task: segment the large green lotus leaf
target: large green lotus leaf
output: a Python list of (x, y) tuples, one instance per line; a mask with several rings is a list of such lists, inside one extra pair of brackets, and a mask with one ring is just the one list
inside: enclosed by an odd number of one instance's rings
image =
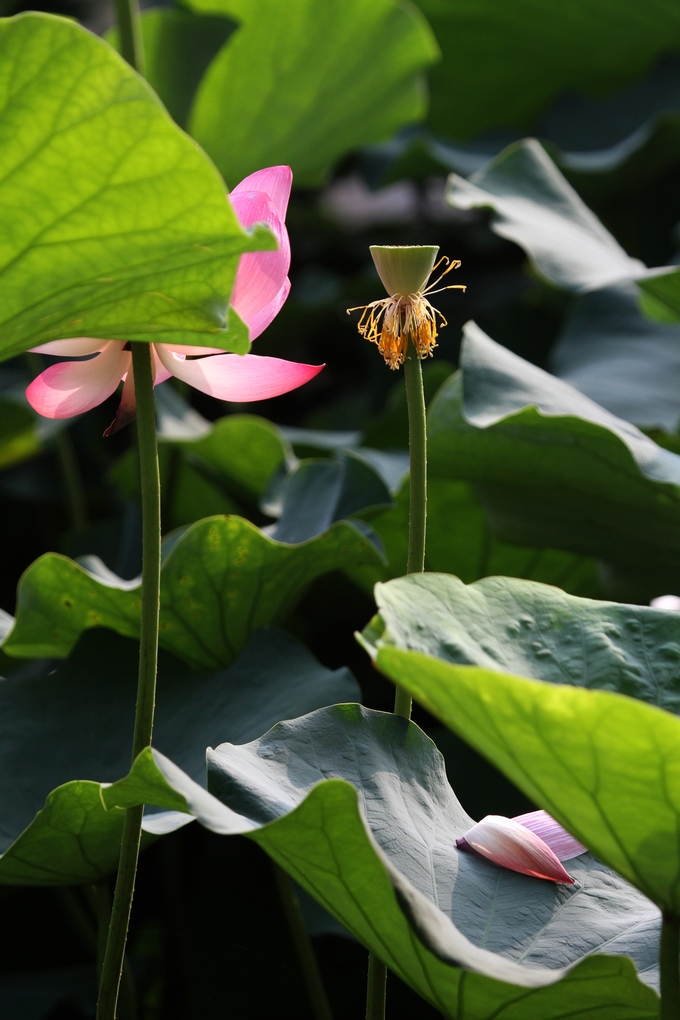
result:
[(631, 961), (605, 956), (582, 957), (599, 950), (632, 956), (646, 980), (653, 982), (658, 945), (658, 912), (645, 898), (589, 855), (569, 863), (577, 884), (566, 887), (526, 878), (455, 850), (454, 841), (471, 822), (446, 781), (443, 759), (430, 740), (412, 723), (353, 705), (340, 705), (276, 727), (263, 738), (240, 748), (227, 743), (208, 753), (210, 795), (192, 785), (177, 767), (156, 752), (143, 751), (130, 776), (102, 792), (106, 805), (127, 805), (146, 799), (176, 810), (181, 804), (217, 832), (236, 832), (235, 819), (241, 817), (240, 828), (400, 977), (448, 1017), (490, 1018), (500, 1016), (553, 1020), (590, 1009), (589, 1016), (608, 1018), (656, 1016), (656, 996), (635, 978)]
[(465, 209), (483, 207), (492, 209), (491, 227), (501, 236), (516, 243), (525, 250), (540, 274), (556, 285), (570, 291), (580, 292), (597, 289), (639, 277), (647, 271), (643, 263), (628, 256), (563, 176), (537, 140), (529, 139), (511, 145), (469, 180), (453, 175), (447, 188), (447, 201), (456, 208)]
[(52, 339), (79, 336), (201, 344), (242, 351), (247, 349), (247, 330), (234, 315), (232, 335), (226, 332), (228, 301), (241, 252), (274, 246), (274, 239), (260, 227), (251, 236), (243, 232), (225, 195), (224, 186), (211, 162), (174, 124), (152, 91), (108, 45), (69, 20), (41, 14), (26, 14), (0, 22), (0, 206), (4, 237), (0, 246), (0, 357), (7, 357)]
[(379, 613), (362, 638), (374, 657), (378, 647), (389, 645), (426, 654), (459, 665), (472, 665), (553, 683), (616, 691), (680, 714), (680, 614), (660, 609), (573, 597), (553, 586), (507, 577), (489, 577), (469, 585), (448, 574), (428, 573), (399, 578), (376, 586), (375, 595)]
[[(80, 781), (83, 776), (95, 776), (106, 783), (116, 780), (128, 770), (134, 712), (138, 650), (136, 643), (103, 629), (85, 634), (68, 660), (49, 676), (4, 680), (0, 686), (0, 851), (0, 881), (23, 884), (55, 884), (94, 881), (116, 866), (122, 812), (103, 811), (99, 783)], [(281, 631), (259, 631), (233, 666), (210, 674), (195, 674), (169, 655), (161, 654), (154, 739), (195, 781), (205, 780), (205, 747), (228, 737), (235, 742), (250, 741), (282, 718), (303, 714), (321, 706), (359, 695), (356, 683), (347, 670), (331, 671), (320, 665), (296, 640)], [(145, 829), (159, 834), (177, 825), (177, 817), (152, 815), (145, 818)]]
[(680, 822), (680, 720), (667, 711), (617, 693), (558, 685), (512, 676), (495, 669), (454, 665), (421, 653), (386, 646), (378, 650), (376, 665), (495, 765), (603, 860), (659, 905), (676, 913), (680, 908), (678, 833)]
[(432, 476), (466, 479), (475, 483), (499, 539), (518, 544), (559, 548), (597, 557), (648, 580), (655, 595), (675, 581), (680, 565), (680, 457), (660, 447), (631, 424), (619, 419), (568, 385), (491, 341), (475, 324), (467, 324), (461, 360), (463, 373), (444, 384), (432, 404), (429, 419), (429, 463)]
[(547, 106), (563, 93), (598, 95), (607, 94), (638, 78), (659, 55), (680, 48), (680, 15), (674, 0), (655, 0), (651, 8), (643, 9), (632, 0), (620, 0), (614, 8), (609, 0), (570, 0), (562, 4), (546, 4), (539, 0), (520, 0), (510, 5), (500, 0), (416, 0), (433, 27), (443, 54), (443, 61), (430, 72), (431, 94), (430, 122), (437, 133), (463, 139), (497, 128), (530, 129)]
[(242, 24), (210, 65), (199, 86), (189, 123), (190, 131), (212, 157), (231, 187), (260, 166), (290, 163), (298, 185), (313, 186), (320, 184), (340, 157), (362, 145), (389, 138), (400, 126), (422, 119), (427, 105), (422, 71), (437, 58), (438, 49), (430, 28), (414, 6), (395, 0), (324, 0), (297, 0), (294, 5), (283, 5), (277, 0), (192, 0), (190, 7), (199, 12), (229, 16)]
[[(331, 571), (381, 559), (378, 550), (353, 525), (342, 522), (308, 542), (293, 546), (270, 539), (251, 523), (237, 517), (213, 517), (196, 523), (174, 538), (161, 570), (160, 645), (196, 669), (213, 669), (230, 664), (258, 628), (278, 622), (291, 609), (308, 585), (316, 578)], [(87, 558), (87, 568), (61, 555), (49, 553), (39, 558), (24, 574), (18, 588), (16, 624), (2, 646), (6, 653), (22, 657), (67, 656), (84, 629), (105, 626), (131, 638), (139, 635), (140, 580), (122, 581), (95, 558)]]
[[(185, 126), (196, 90), (205, 71), (236, 27), (235, 22), (229, 18), (200, 14), (177, 7), (154, 7), (141, 12), (140, 19), (144, 49), (144, 75), (178, 124)], [(119, 50), (119, 32), (114, 27), (105, 38)]]
[(639, 311), (637, 291), (631, 285), (607, 288), (587, 294), (579, 298), (551, 353), (551, 366), (555, 374), (616, 415), (640, 426), (662, 427), (673, 433), (680, 417), (680, 395), (674, 381), (680, 372), (680, 325), (653, 322)]
[[(500, 541), (492, 533), (487, 515), (469, 483), (431, 476), (428, 482), (428, 512), (425, 566), (428, 571), (438, 571), (455, 574), (469, 583), (485, 576), (498, 574), (531, 579), (558, 586), (571, 593), (594, 598), (603, 594), (595, 563), (592, 559), (555, 549), (522, 546)], [(383, 542), (387, 564), (355, 568), (351, 573), (363, 586), (370, 590), (377, 581), (401, 576), (406, 573), (408, 537), (409, 485), (407, 479), (396, 495), (394, 507), (363, 515)]]

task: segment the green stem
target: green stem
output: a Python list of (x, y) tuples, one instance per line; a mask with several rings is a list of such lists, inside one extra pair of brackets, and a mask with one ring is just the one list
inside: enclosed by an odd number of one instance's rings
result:
[[(407, 573), (423, 572), (425, 564), (427, 497), (427, 458), (426, 411), (421, 364), (413, 345), (409, 343), (409, 354), (404, 364), (409, 426), (410, 482), (410, 496)], [(383, 1020), (385, 1015), (386, 979), (387, 969), (373, 952), (369, 952), (366, 1020)], [(394, 713), (408, 720), (411, 716), (412, 700), (407, 691), (397, 685), (395, 693)]]
[(660, 1020), (678, 1020), (680, 1016), (680, 920), (664, 910), (662, 917), (662, 925), (660, 947), (660, 989), (661, 995)]
[(144, 51), (138, 0), (115, 0), (116, 18), (120, 42), (120, 52), (124, 59), (143, 76), (144, 72)]
[(387, 968), (372, 951), (369, 955), (367, 986), (366, 1020), (384, 1020), (386, 1007), (386, 990)]
[(310, 937), (302, 917), (298, 898), (289, 876), (277, 864), (273, 864), (274, 875), (280, 898), (303, 975), (313, 1014), (316, 1020), (334, 1020)]
[[(425, 564), (427, 497), (427, 467), (426, 412), (421, 364), (412, 345), (404, 365), (409, 424), (410, 482), (409, 527), (407, 573), (423, 572)], [(396, 686), (394, 713), (408, 719), (411, 715), (412, 699), (405, 690)]]
[[(160, 484), (150, 346), (144, 343), (132, 343), (131, 348), (137, 410), (137, 427), (141, 484), (143, 536), (142, 591), (138, 685), (132, 756), (133, 763), (139, 753), (151, 743), (154, 716), (159, 622), (161, 537), (160, 522)], [(121, 977), (141, 836), (143, 806), (126, 809), (121, 845), (119, 866), (97, 1008), (97, 1020), (115, 1020), (117, 1000)]]
[(409, 424), (410, 488), (409, 531), (407, 573), (423, 572), (425, 565), (426, 524), (427, 504), (427, 458), (426, 435), (426, 412), (421, 363), (411, 345), (409, 355), (404, 365)]

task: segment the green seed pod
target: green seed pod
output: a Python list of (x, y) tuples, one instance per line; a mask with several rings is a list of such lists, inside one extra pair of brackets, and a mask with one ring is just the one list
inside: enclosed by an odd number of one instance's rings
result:
[(431, 274), (440, 248), (434, 245), (412, 246), (383, 246), (371, 245), (370, 249), (372, 257), (381, 280), (390, 296), (407, 296), (422, 291)]

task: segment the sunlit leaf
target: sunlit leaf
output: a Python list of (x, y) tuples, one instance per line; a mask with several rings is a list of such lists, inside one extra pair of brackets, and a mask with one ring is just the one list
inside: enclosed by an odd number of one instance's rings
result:
[(248, 348), (246, 330), (233, 316), (234, 337), (225, 332), (228, 301), (241, 252), (274, 245), (273, 238), (260, 228), (248, 237), (239, 226), (218, 173), (200, 150), (175, 126), (153, 92), (108, 45), (69, 20), (41, 14), (26, 14), (0, 22), (0, 207), (4, 233), (0, 251), (0, 356), (4, 358), (55, 338), (79, 336), (201, 344), (241, 350)]
[(232, 17), (241, 24), (206, 71), (198, 90), (189, 123), (190, 131), (211, 156), (231, 187), (258, 167), (283, 163), (291, 165), (298, 185), (315, 186), (321, 183), (337, 160), (359, 146), (390, 137), (397, 128), (421, 119), (427, 109), (422, 71), (437, 58), (438, 50), (428, 25), (412, 5), (388, 0), (323, 0), (296, 0), (295, 5), (283, 5), (277, 0), (192, 0), (190, 7), (199, 12)]
[[(204, 15), (178, 7), (159, 7), (141, 11), (140, 21), (144, 48), (144, 75), (178, 124), (185, 127), (195, 93), (204, 72), (236, 27), (236, 23), (231, 19), (219, 16)], [(105, 37), (118, 50), (118, 32), (115, 28)]]

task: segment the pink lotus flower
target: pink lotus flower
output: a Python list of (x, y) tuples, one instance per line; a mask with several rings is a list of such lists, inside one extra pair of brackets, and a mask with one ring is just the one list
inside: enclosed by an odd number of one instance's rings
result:
[[(259, 336), (279, 312), (289, 293), (290, 246), (285, 224), (285, 217), (292, 184), (292, 172), (288, 166), (277, 166), (255, 172), (238, 184), (229, 196), (242, 227), (264, 222), (277, 238), (278, 250), (243, 254), (240, 260), (231, 299), (232, 306), (249, 327), (251, 340)], [(54, 341), (37, 347), (33, 351), (60, 356), (96, 356), (83, 360), (64, 362), (49, 367), (30, 384), (26, 392), (30, 404), (41, 415), (51, 418), (67, 418), (89, 410), (109, 397), (124, 379), (121, 401), (114, 421), (105, 434), (110, 435), (135, 418), (136, 411), (130, 347), (124, 341), (81, 338)], [(269, 357), (226, 353), (216, 348), (151, 344), (155, 386), (173, 375), (217, 399), (240, 402), (261, 400), (288, 392), (313, 378), (324, 367), (300, 364)]]
[(545, 811), (539, 810), (511, 818), (494, 815), (487, 816), (475, 825), (462, 837), (455, 841), (458, 848), (476, 853), (507, 869), (534, 877), (567, 884), (574, 884), (574, 880), (560, 862), (586, 853), (588, 849), (576, 840)]

